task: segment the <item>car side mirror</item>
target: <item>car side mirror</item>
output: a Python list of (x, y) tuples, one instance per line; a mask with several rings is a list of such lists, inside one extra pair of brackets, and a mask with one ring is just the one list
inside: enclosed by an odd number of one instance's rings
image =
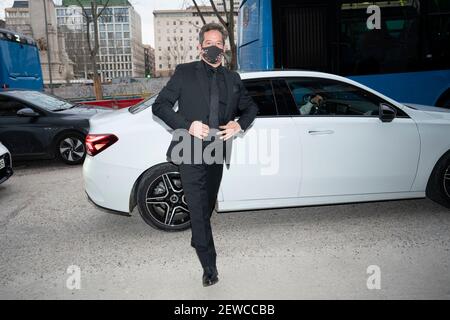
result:
[(34, 117), (39, 116), (39, 113), (36, 112), (30, 108), (26, 107), (27, 108), (23, 108), (17, 111), (17, 115), (19, 116), (30, 117)]
[(380, 103), (379, 108), (379, 117), (382, 122), (392, 122), (395, 118), (397, 113), (396, 109), (389, 105), (382, 103)]

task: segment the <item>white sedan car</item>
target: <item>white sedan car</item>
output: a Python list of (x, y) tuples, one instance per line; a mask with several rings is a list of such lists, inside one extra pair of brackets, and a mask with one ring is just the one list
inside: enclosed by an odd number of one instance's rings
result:
[[(217, 212), (372, 201), (428, 197), (450, 209), (450, 110), (436, 107), (402, 104), (354, 81), (331, 74), (302, 71), (268, 71), (240, 73), (242, 81), (259, 108), (259, 113), (251, 128), (242, 135), (234, 137), (230, 168), (225, 167), (217, 204)], [(140, 104), (117, 112), (97, 115), (90, 119), (90, 131), (85, 141), (88, 153), (83, 166), (85, 192), (92, 203), (109, 211), (129, 215), (136, 205), (144, 221), (154, 227), (165, 230), (182, 230), (190, 227), (189, 213), (184, 197), (177, 166), (166, 162), (165, 154), (173, 133), (161, 120), (151, 113), (155, 96)]]

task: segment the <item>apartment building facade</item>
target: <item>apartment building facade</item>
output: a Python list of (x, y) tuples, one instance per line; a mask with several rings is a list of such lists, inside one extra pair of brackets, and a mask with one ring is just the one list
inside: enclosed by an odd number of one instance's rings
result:
[[(157, 10), (153, 11), (154, 18), (155, 58), (155, 77), (172, 75), (177, 64), (198, 60), (199, 59), (197, 45), (199, 43), (198, 36), (200, 30), (203, 25), (202, 20), (195, 6), (190, 6), (183, 10)], [(198, 6), (205, 19), (206, 23), (214, 22), (220, 23), (218, 18), (213, 10), (212, 6)], [(238, 6), (233, 14), (235, 25), (237, 25), (237, 18)], [(225, 11), (217, 9), (225, 21)], [(237, 34), (235, 27), (234, 34), (236, 39)], [(229, 38), (226, 45), (230, 48), (229, 43)]]
[[(99, 19), (98, 26), (99, 35), (98, 70), (103, 82), (108, 82), (115, 78), (144, 77), (145, 71), (144, 47), (142, 43), (142, 35), (141, 18), (129, 1), (125, 0), (110, 0)], [(86, 22), (81, 8), (76, 0), (63, 0), (61, 5), (56, 8), (58, 28), (65, 36), (67, 50), (70, 57), (75, 63), (75, 68), (74, 72), (77, 78), (87, 79), (92, 77), (92, 73), (86, 29)], [(90, 9), (90, 0), (82, 0), (81, 2), (89, 15)], [(90, 26), (90, 38), (94, 39), (93, 26)], [(99, 5), (98, 12), (103, 9), (102, 1), (98, 1)]]

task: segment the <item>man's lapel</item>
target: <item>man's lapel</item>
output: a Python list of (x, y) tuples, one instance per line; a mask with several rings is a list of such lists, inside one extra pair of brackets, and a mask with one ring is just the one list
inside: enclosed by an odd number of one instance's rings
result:
[(232, 86), (233, 84), (231, 80), (231, 74), (228, 69), (224, 68), (224, 76), (227, 89), (227, 103), (225, 112), (224, 113), (225, 119), (228, 123), (228, 120), (231, 115), (231, 103), (233, 91), (232, 90)]
[(196, 76), (201, 88), (202, 94), (201, 94), (207, 107), (209, 106), (209, 99), (207, 81), (208, 80), (202, 69), (203, 68), (201, 60), (197, 62), (196, 67)]

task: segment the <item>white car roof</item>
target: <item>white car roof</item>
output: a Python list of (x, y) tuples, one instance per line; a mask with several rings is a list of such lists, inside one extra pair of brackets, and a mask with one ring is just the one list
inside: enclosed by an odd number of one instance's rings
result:
[(244, 71), (238, 70), (237, 72), (239, 73), (242, 79), (264, 78), (267, 77), (317, 77), (322, 78), (333, 79), (343, 81), (347, 81), (349, 79), (333, 74), (321, 72), (304, 70), (282, 70), (260, 71)]

